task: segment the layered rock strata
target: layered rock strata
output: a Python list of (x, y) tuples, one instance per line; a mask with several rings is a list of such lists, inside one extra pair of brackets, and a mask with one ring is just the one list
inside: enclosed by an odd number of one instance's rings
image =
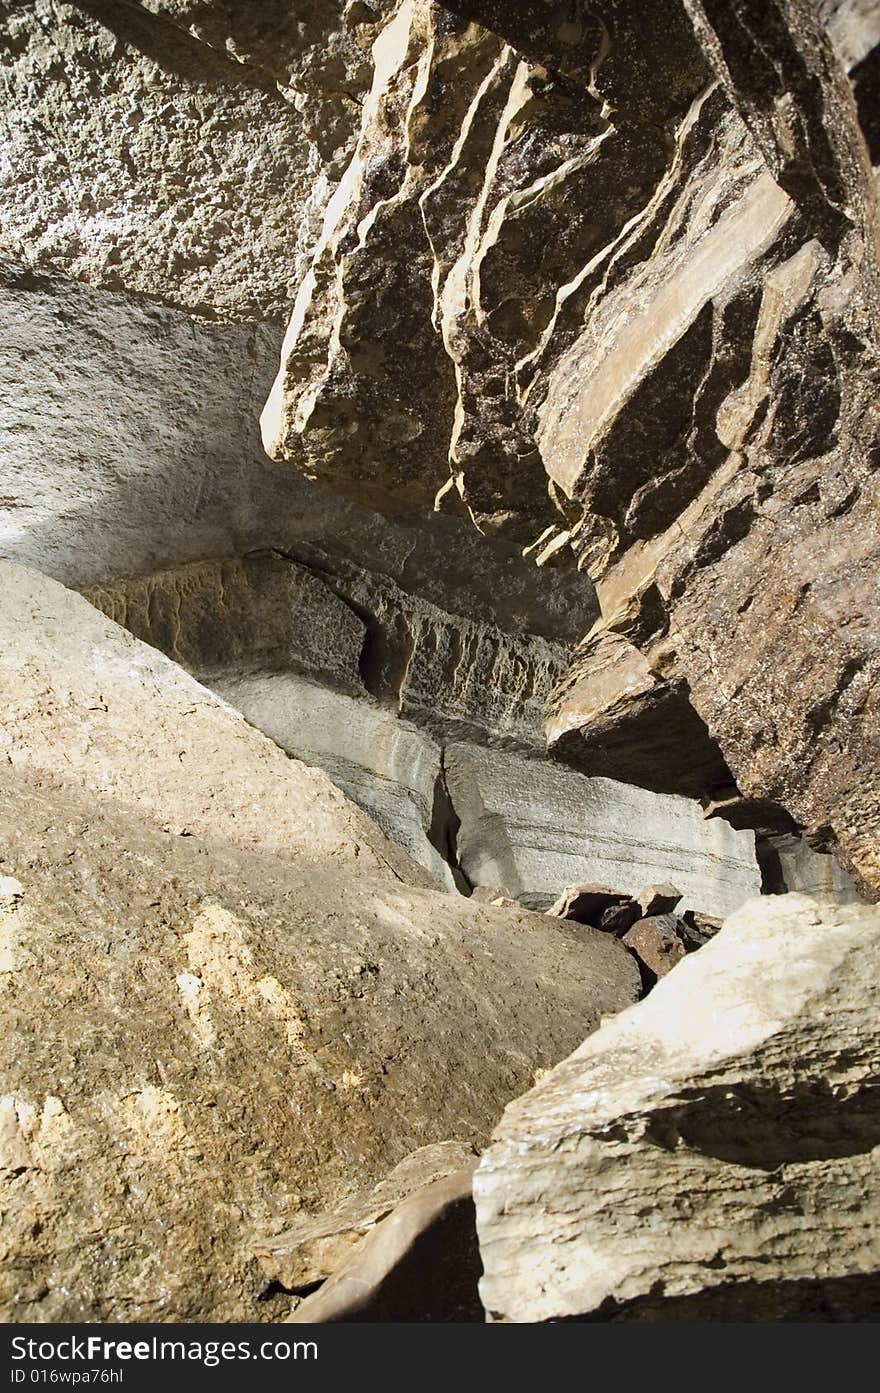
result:
[[(521, 748), (528, 750), (528, 705), (523, 693), (540, 687), (545, 640), (514, 643), (499, 632), (450, 618), (424, 604), (411, 606), (407, 664), (374, 661), (363, 621), (341, 598), (338, 579), (331, 588), (308, 571), (275, 557), (252, 557), (245, 561), (198, 565), (86, 591), (88, 598), (125, 626), (179, 661), (291, 754), (320, 767), (446, 887), (496, 886), (532, 907), (547, 908), (564, 884), (580, 879), (601, 879), (632, 893), (651, 880), (672, 879), (683, 886), (686, 906), (722, 917), (760, 889), (753, 834), (704, 817), (698, 804), (602, 779), (588, 779), (540, 760), (455, 740), (461, 729), (497, 746), (517, 733)], [(451, 642), (457, 662), (443, 661)], [(468, 629), (475, 641), (467, 652)]]
[(603, 614), (549, 708), (551, 745), (588, 774), (623, 775), (663, 791), (714, 793), (732, 782), (753, 803), (783, 805), (819, 848), (833, 846), (866, 888), (878, 893), (878, 794), (871, 774), (876, 683), (877, 197), (870, 152), (870, 102), (855, 98), (842, 59), (864, 80), (875, 41), (869, 25), (835, 7), (832, 25), (842, 60), (809, 0), (738, 0), (734, 6), (686, 0), (651, 12), (622, 0), (561, 16), (550, 2), (505, 8), (486, 0), (456, 0), (444, 6), (404, 0), (374, 46), (374, 78), (353, 157), (328, 211), (288, 329), (281, 370), (263, 416), (268, 449), (342, 493), (391, 511), (460, 498), (484, 533), (512, 536), (545, 567), (574, 562), (596, 578)]

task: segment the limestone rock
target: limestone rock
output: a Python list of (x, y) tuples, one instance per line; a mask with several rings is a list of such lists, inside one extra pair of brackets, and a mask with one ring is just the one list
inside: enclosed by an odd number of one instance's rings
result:
[(474, 1209), (471, 1191), (474, 1163), (448, 1177), (428, 1184), (403, 1201), (377, 1226), (345, 1265), (314, 1294), (306, 1299), (290, 1318), (290, 1323), (373, 1322), (446, 1322), (483, 1321), (483, 1312), (476, 1289), (481, 1270), (474, 1223)]
[(880, 910), (865, 906), (832, 906), (795, 895), (753, 901), (728, 920), (711, 943), (686, 959), (639, 1004), (607, 1024), (506, 1112), (474, 1178), (482, 1264), (481, 1297), (494, 1319), (528, 1321), (567, 1317), (610, 1320), (876, 1319), (880, 1294), (878, 1278), (876, 1062), (880, 1040), (873, 1000), (880, 948)]
[(372, 85), (353, 154), (303, 277), (263, 423), (268, 450), (331, 488), (391, 513), (462, 502), (486, 535), (511, 537), (550, 574), (575, 563), (597, 580), (602, 613), (548, 708), (552, 749), (587, 774), (638, 781), (657, 791), (711, 796), (733, 783), (751, 804), (782, 806), (813, 840), (834, 846), (859, 881), (877, 894), (880, 797), (871, 775), (877, 720), (877, 492), (878, 260), (876, 27), (858, 6), (777, 0), (680, 0), (649, 10), (635, 0), (610, 0), (560, 24), (556, 6), (535, 2), (503, 8), (492, 0), (404, 0), (376, 41)]
[(637, 898), (642, 915), (647, 918), (656, 915), (671, 914), (676, 908), (682, 898), (681, 893), (674, 885), (667, 883), (649, 885), (642, 888)]
[[(3, 249), (19, 259), (102, 286), (135, 290), (202, 315), (224, 319), (277, 320), (285, 316), (330, 192), (354, 139), (364, 87), (369, 87), (371, 27), (347, 22), (343, 0), (312, 0), (286, 15), (270, 0), (239, 6), (216, 0), (194, 4), (171, 0), (121, 5), (105, 0), (28, 0), (5, 9), (0, 30), (4, 59), (0, 131), (8, 155), (1, 180), (4, 208)], [(384, 2), (375, 0), (370, 13), (378, 19)]]
[(133, 810), (173, 834), (203, 836), (288, 858), (298, 857), (366, 869), (400, 883), (427, 884), (429, 878), (320, 772), (291, 760), (236, 713), (159, 652), (139, 642), (73, 592), (27, 568), (0, 561), (0, 626), (8, 637), (0, 652), (0, 695), (3, 710), (2, 749), (6, 764), (50, 776), (60, 767), (66, 780), (103, 804)]
[(814, 850), (801, 838), (788, 834), (780, 833), (765, 839), (766, 853), (775, 859), (779, 882), (775, 888), (777, 892), (793, 892), (806, 894), (813, 898), (843, 903), (858, 902), (863, 898), (854, 880), (831, 854)]
[(546, 911), (548, 915), (583, 923), (595, 923), (605, 911), (618, 909), (628, 904), (630, 897), (623, 893), (598, 884), (582, 883), (575, 885), (567, 886), (555, 903)]
[(9, 1320), (270, 1320), (287, 1309), (258, 1299), (266, 1282), (253, 1250), (302, 1216), (342, 1208), (420, 1145), (451, 1141), (480, 1146), (504, 1103), (573, 1046), (584, 1030), (636, 998), (636, 966), (613, 940), (551, 920), (424, 890), (427, 877), (320, 773), (291, 760), (180, 668), (115, 625), (79, 596), (28, 569), (3, 562), (0, 572), (2, 739), (0, 823), (1, 870), (26, 891), (0, 903), (2, 1281), (0, 1307)]
[(449, 861), (454, 860), (452, 813), (445, 794), (441, 747), (424, 732), (396, 718), (394, 712), (370, 701), (365, 693), (359, 701), (288, 673), (224, 674), (211, 678), (212, 689), (245, 715), (248, 721), (290, 754), (323, 772), (377, 823), (386, 836), (429, 872), (434, 882), (452, 891), (456, 885)]
[(721, 821), (705, 821), (698, 805), (683, 798), (657, 794), (604, 779), (589, 779), (564, 768), (474, 746), (452, 744), (445, 753), (446, 784), (460, 824), (456, 841), (460, 867), (472, 884), (499, 885), (524, 902), (545, 910), (555, 901), (561, 887), (588, 881), (613, 887), (623, 897), (637, 895), (646, 883), (669, 879), (682, 889), (682, 907), (724, 916), (761, 889), (752, 833), (735, 831)]
[(476, 1159), (472, 1150), (460, 1142), (444, 1142), (420, 1148), (402, 1161), (383, 1179), (367, 1192), (354, 1195), (336, 1212), (304, 1217), (287, 1230), (254, 1249), (268, 1278), (290, 1292), (307, 1291), (333, 1275), (359, 1254), (364, 1239), (402, 1202), (414, 1193), (468, 1167), (472, 1171)]
[(290, 1300), (258, 1301), (266, 1275), (253, 1250), (306, 1214), (336, 1209), (375, 1183), (417, 1146), (454, 1139), (480, 1147), (505, 1103), (572, 1047), (584, 1030), (636, 998), (636, 967), (616, 942), (518, 911), (482, 906), (353, 870), (307, 865), (214, 839), (167, 836), (137, 810), (88, 795), (53, 772), (3, 765), (0, 769), (0, 834), (5, 866), (27, 879), (27, 896), (2, 918), (0, 1093), (3, 1097), (1, 1180), (3, 1211), (1, 1309), (5, 1320), (272, 1320), (287, 1313)]
[(230, 678), (255, 673), (292, 672), (350, 695), (365, 695), (359, 665), (367, 628), (353, 610), (310, 570), (269, 553), (207, 562), (131, 578), (122, 584), (85, 587), (85, 598), (121, 626), (209, 684), (213, 676)]

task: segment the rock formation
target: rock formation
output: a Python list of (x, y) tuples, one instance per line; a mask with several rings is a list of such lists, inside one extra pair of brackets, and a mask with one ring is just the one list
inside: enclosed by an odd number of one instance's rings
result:
[(5, 564), (2, 583), (2, 872), (19, 887), (1, 897), (0, 1011), (3, 1021), (0, 1183), (4, 1215), (2, 1309), (5, 1320), (232, 1320), (272, 1318), (258, 1252), (301, 1211), (327, 1210), (352, 1198), (426, 1141), (482, 1145), (502, 1107), (595, 1025), (639, 995), (637, 966), (612, 938), (564, 923), (421, 888), (428, 878), (320, 773), (292, 761), (168, 660), (137, 642), (73, 593), (36, 573)]
[(753, 902), (730, 919), (711, 943), (679, 964), (644, 1001), (605, 1026), (506, 1112), (474, 1178), (485, 1307), (497, 1319), (711, 1320), (860, 1319), (877, 1312), (880, 1253), (873, 1201), (877, 1183), (878, 1125), (876, 1078), (878, 1038), (873, 984), (880, 947), (880, 911), (867, 907), (821, 907), (802, 896)]
[[(6, 1320), (479, 1319), (475, 1278), (493, 1320), (855, 1319), (878, 1310), (871, 1097), (878, 1053), (870, 1006), (880, 881), (878, 519), (880, 272), (880, 8), (871, 0), (303, 0), (27, 0), (0, 7), (0, 823), (0, 1175)], [(467, 1174), (496, 1127), (475, 1179), (480, 1256)]]
[[(374, 46), (374, 79), (353, 157), (329, 209), (287, 331), (282, 368), (263, 416), (268, 449), (342, 492), (389, 510), (420, 507), (455, 490), (483, 531), (513, 537), (544, 566), (575, 563), (596, 579), (602, 613), (549, 705), (549, 738), (558, 755), (585, 770), (688, 794), (733, 785), (752, 803), (782, 805), (821, 847), (834, 845), (865, 886), (878, 893), (877, 789), (863, 759), (876, 731), (876, 422), (878, 209), (871, 159), (846, 71), (809, 0), (737, 0), (732, 6), (688, 0), (650, 9), (624, 0), (563, 11), (550, 1), (506, 8), (486, 0), (458, 0), (446, 6), (404, 0)], [(847, 62), (877, 35), (850, 24)]]

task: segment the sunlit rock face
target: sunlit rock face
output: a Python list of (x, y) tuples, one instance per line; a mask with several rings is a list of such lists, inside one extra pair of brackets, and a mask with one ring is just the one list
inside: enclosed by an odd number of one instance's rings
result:
[(876, 1313), (878, 1253), (875, 1218), (877, 1113), (874, 1084), (878, 1032), (871, 1003), (880, 937), (880, 911), (870, 906), (830, 906), (794, 895), (753, 901), (729, 919), (711, 943), (685, 958), (637, 1005), (605, 1025), (525, 1096), (508, 1107), (474, 1179), (482, 1264), (481, 1299), (495, 1319), (526, 1322), (560, 1318), (614, 1321), (864, 1320)]
[(268, 450), (334, 489), (391, 512), (463, 503), (484, 533), (511, 536), (542, 565), (577, 565), (596, 579), (602, 613), (548, 707), (548, 734), (555, 753), (588, 773), (624, 776), (664, 791), (713, 793), (734, 786), (752, 803), (783, 805), (819, 846), (833, 846), (866, 887), (880, 892), (876, 740), (877, 268), (878, 259), (873, 65), (878, 35), (870, 7), (793, 0), (579, 5), (403, 0), (373, 46), (373, 78), (353, 156), (328, 207), (288, 328), (279, 375), (262, 416)]

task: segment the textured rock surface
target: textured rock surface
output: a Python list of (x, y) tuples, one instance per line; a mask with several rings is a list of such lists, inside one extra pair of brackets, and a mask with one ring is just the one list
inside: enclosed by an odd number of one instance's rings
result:
[(104, 617), (79, 596), (30, 569), (0, 562), (0, 626), (7, 637), (0, 653), (0, 698), (3, 707), (2, 746), (5, 763), (50, 775), (62, 768), (65, 781), (107, 805), (136, 810), (174, 835), (196, 835), (277, 855), (351, 866), (413, 884), (428, 884), (426, 876), (318, 771), (292, 760), (175, 664)]
[(396, 718), (393, 712), (363, 699), (359, 701), (282, 673), (218, 679), (211, 686), (287, 752), (322, 770), (396, 843), (430, 872), (434, 881), (450, 890), (456, 888), (449, 858), (454, 852), (443, 780), (441, 748), (428, 734)]
[(565, 885), (589, 880), (633, 896), (648, 882), (670, 879), (683, 891), (682, 906), (724, 916), (760, 890), (752, 833), (735, 831), (719, 820), (703, 820), (698, 805), (684, 799), (653, 793), (603, 779), (587, 779), (548, 764), (465, 745), (450, 745), (445, 755), (447, 789), (461, 824), (456, 842), (460, 866), (471, 883), (504, 887), (511, 895), (547, 909)]
[(0, 177), (5, 212), (2, 245), (7, 252), (99, 285), (136, 290), (210, 317), (259, 320), (283, 318), (327, 198), (355, 133), (363, 92), (370, 79), (369, 47), (384, 1), (347, 8), (342, 0), (311, 0), (293, 10), (270, 0), (239, 6), (220, 0), (151, 0), (145, 4), (94, 0), (29, 0), (0, 8), (3, 75), (0, 84), (0, 129), (5, 155)]
[(481, 1271), (475, 1228), (471, 1188), (474, 1162), (462, 1170), (426, 1185), (400, 1203), (363, 1242), (347, 1263), (290, 1316), (291, 1323), (372, 1322), (482, 1322), (483, 1311), (476, 1288)]
[(0, 271), (0, 301), (6, 332), (0, 345), (3, 432), (0, 555), (36, 566), (68, 585), (87, 586), (210, 557), (237, 557), (252, 549), (271, 549), (365, 590), (373, 574), (443, 610), (518, 637), (529, 633), (563, 646), (577, 641), (598, 613), (590, 579), (555, 571), (540, 577), (514, 546), (490, 545), (471, 527), (443, 517), (424, 518), (417, 526), (392, 523), (322, 492), (262, 457), (257, 420), (277, 355), (279, 334), (273, 327), (207, 324), (138, 297), (91, 289), (5, 260)]
[(139, 643), (73, 593), (27, 569), (3, 564), (0, 588), (2, 735), (0, 837), (5, 893), (0, 899), (2, 1281), (0, 1304), (6, 1320), (270, 1319), (272, 1302), (254, 1303), (266, 1280), (253, 1250), (303, 1213), (336, 1209), (426, 1142), (482, 1143), (501, 1107), (605, 1015), (628, 1004), (639, 992), (635, 966), (616, 942), (520, 911), (481, 905), (421, 888), (427, 877), (320, 773), (291, 760), (165, 657)]
[[(372, 700), (440, 736), (470, 737), (532, 751), (543, 746), (541, 719), (544, 695), (567, 664), (566, 643), (517, 629), (514, 615), (489, 602), (482, 620), (451, 612), (421, 595), (409, 593), (391, 576), (352, 567), (337, 555), (305, 568), (277, 552), (187, 566), (128, 579), (120, 583), (85, 587), (86, 597), (138, 637), (157, 647), (212, 686), (258, 673), (293, 673), (346, 694)], [(506, 581), (503, 558), (489, 558), (480, 583)], [(536, 617), (534, 623), (551, 628), (553, 616)], [(295, 725), (284, 747), (296, 749)], [(459, 534), (449, 540), (453, 560)]]
[(635, 956), (646, 971), (643, 975), (643, 984), (646, 976), (650, 985), (668, 974), (683, 958), (687, 950), (677, 931), (678, 924), (675, 915), (658, 915), (639, 920), (622, 936), (621, 941)]
[(472, 1150), (461, 1142), (446, 1142), (420, 1148), (402, 1161), (385, 1177), (367, 1192), (354, 1195), (337, 1211), (302, 1218), (291, 1227), (255, 1249), (267, 1277), (291, 1292), (306, 1290), (327, 1279), (357, 1254), (365, 1237), (403, 1201), (415, 1192), (467, 1167), (472, 1170), (476, 1159)]
[(474, 1178), (482, 1263), (481, 1297), (496, 1318), (523, 1321), (575, 1316), (606, 1319), (875, 1319), (880, 1302), (876, 1211), (878, 1121), (876, 1075), (879, 1040), (873, 994), (880, 951), (880, 910), (865, 906), (831, 907), (800, 896), (754, 901), (731, 918), (713, 941), (680, 964), (643, 1002), (606, 1025), (528, 1094), (509, 1107)]
[(857, 6), (816, 7), (808, 0), (681, 0), (651, 11), (625, 0), (561, 14), (550, 1), (503, 8), (490, 0), (452, 0), (444, 7), (403, 0), (380, 37), (356, 150), (327, 215), (289, 325), (280, 372), (263, 417), (268, 449), (336, 489), (392, 512), (459, 495), (483, 531), (513, 536), (545, 567), (576, 562), (598, 580), (602, 615), (549, 709), (551, 743), (586, 773), (623, 776), (659, 790), (712, 794), (735, 782), (750, 801), (783, 805), (818, 845), (838, 844), (844, 862), (878, 894), (877, 831), (880, 801), (873, 777), (876, 683), (878, 228), (870, 89), (876, 34)]

